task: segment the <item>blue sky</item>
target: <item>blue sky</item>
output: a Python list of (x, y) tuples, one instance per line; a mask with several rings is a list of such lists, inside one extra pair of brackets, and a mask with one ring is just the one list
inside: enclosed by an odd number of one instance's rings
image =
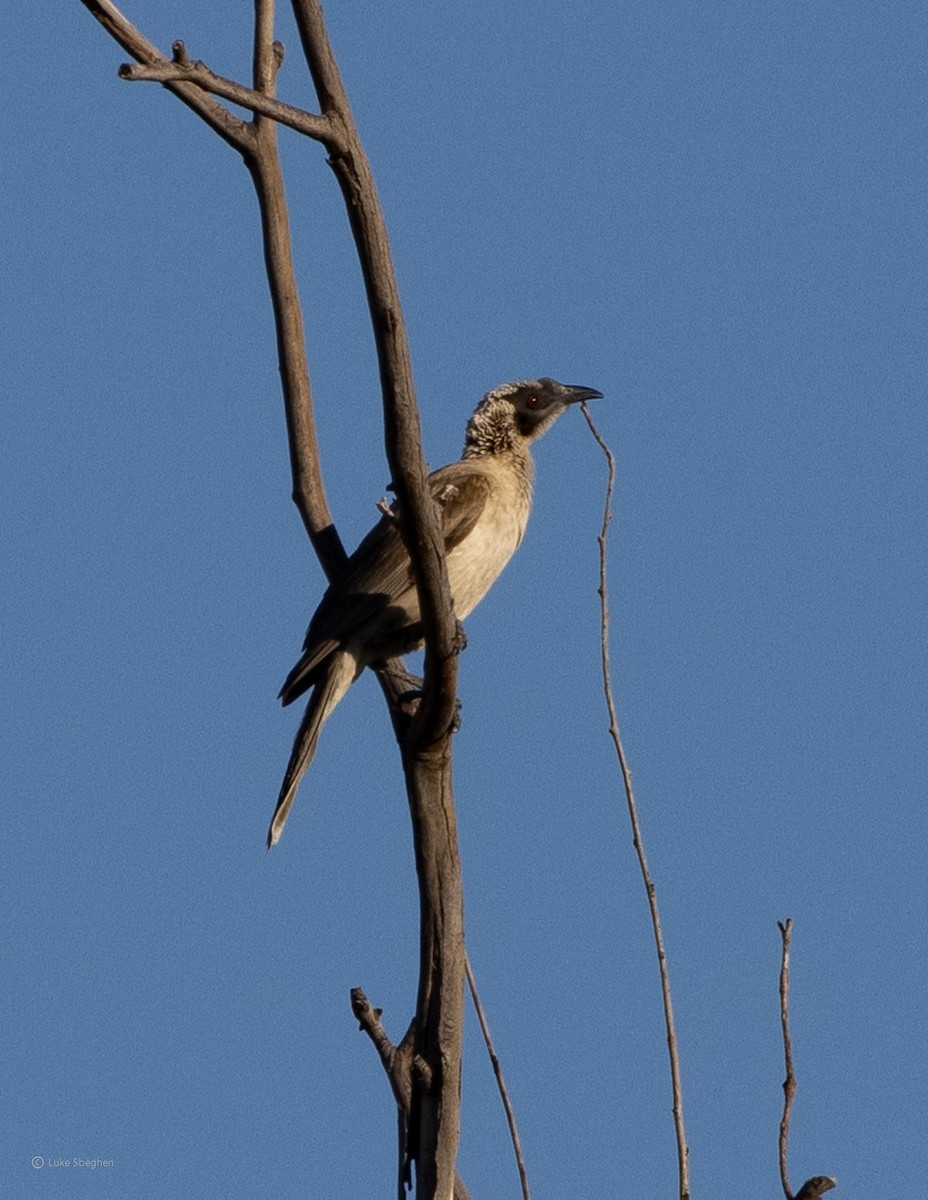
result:
[[(926, 520), (926, 14), (923, 4), (589, 4), (328, 6), (331, 33), (383, 198), (410, 329), (428, 460), (435, 467), (459, 454), (465, 420), (483, 391), (506, 379), (546, 374), (606, 392), (594, 414), (619, 463), (610, 551), (614, 684), (667, 938), (681, 1048), (694, 1197), (777, 1196), (776, 1141), (783, 1071), (777, 1019), (778, 919), (793, 917), (793, 1034), (799, 1083), (791, 1147), (791, 1178), (837, 1174), (840, 1198), (922, 1195), (926, 1170)], [(323, 585), (292, 503), (271, 321), (250, 181), (233, 153), (162, 89), (117, 80), (122, 54), (76, 1), (4, 12), (7, 138), (3, 198), (4, 436), (0, 439), (3, 719), (3, 1119), (0, 1190), (9, 1197), (391, 1195), (395, 1129), (387, 1082), (348, 1008), (349, 987), (362, 985), (399, 1039), (415, 1004), (416, 902), (408, 823), (396, 751), (374, 679), (362, 680), (331, 721), (280, 846), (266, 855), (263, 840), (298, 715), (274, 702)], [(602, 457), (575, 411), (539, 445), (537, 501), (526, 543), (467, 627), (455, 767), (470, 950), (520, 1124), (534, 1197), (675, 1195), (675, 1159), (656, 965), (599, 691), (596, 542), (605, 480)], [(342, 537), (353, 546), (374, 519), (385, 484), (376, 372), (360, 282), (336, 185), (319, 146), (283, 137), (327, 483)], [(518, 1194), (490, 1069), (468, 1016), (460, 1172), (479, 1200)], [(165, 51), (177, 37), (224, 75), (248, 76), (250, 8), (134, 0), (125, 11)], [(282, 19), (284, 99), (311, 105), (293, 29)], [(114, 1168), (31, 1167), (35, 1157), (114, 1159)]]

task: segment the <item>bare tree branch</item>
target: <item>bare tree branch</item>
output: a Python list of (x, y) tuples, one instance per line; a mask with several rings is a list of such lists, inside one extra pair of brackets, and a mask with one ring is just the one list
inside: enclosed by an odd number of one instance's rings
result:
[(596, 428), (584, 401), (581, 408), (590, 430), (606, 458), (608, 469), (608, 478), (601, 531), (598, 538), (600, 565), (599, 591), (601, 606), (601, 663), (604, 695), (609, 718), (609, 733), (615, 747), (623, 782), (628, 812), (633, 833), (633, 841), (646, 891), (659, 967), (671, 1074), (674, 1122), (677, 1148), (679, 1192), (680, 1200), (689, 1200), (690, 1192), (688, 1161), (689, 1153), (684, 1126), (682, 1083), (667, 960), (659, 912), (656, 889), (651, 877), (642, 837), (632, 785), (631, 774), (621, 739), (612, 689), (608, 638), (609, 618), (607, 583), (607, 533), (612, 517), (611, 504), (615, 478), (615, 458)]
[[(399, 1045), (394, 1046), (381, 1023), (382, 1010), (373, 1008), (362, 988), (352, 988), (351, 993), (351, 1006), (360, 1028), (370, 1039), (380, 1058), (396, 1101), (401, 1130), (401, 1141), (404, 1149), (413, 1091), (412, 1079), (415, 1071), (428, 1072), (428, 1064), (414, 1058), (414, 1024), (410, 1026)], [(455, 1176), (453, 1200), (471, 1200), (470, 1194), (460, 1177)], [(407, 1178), (407, 1164), (400, 1162), (400, 1197), (404, 1194)]]
[[(296, 501), (322, 565), (331, 578), (344, 557), (325, 498), (315, 436), (301, 314), (294, 281), (286, 206), (272, 120), (282, 120), (324, 143), (344, 197), (364, 279), (380, 369), (387, 455), (397, 496), (399, 529), (412, 559), (426, 644), (424, 691), (411, 717), (395, 703), (405, 673), (400, 663), (381, 675), (400, 743), (410, 809), (420, 893), (420, 971), (415, 1028), (416, 1054), (429, 1068), (412, 1074), (408, 1155), (416, 1164), (416, 1189), (422, 1200), (451, 1200), (455, 1190), (455, 1161), (459, 1131), (464, 974), (462, 886), (451, 781), (451, 737), (456, 719), (457, 625), (451, 603), (438, 516), (428, 491), (408, 345), (384, 221), (371, 171), (357, 132), (317, 0), (292, 0), (301, 40), (322, 110), (319, 116), (277, 102), (272, 91), (283, 51), (273, 41), (271, 0), (255, 0), (254, 89), (245, 88), (188, 59), (183, 43), (175, 43), (174, 61), (169, 61), (107, 0), (82, 0), (86, 7), (143, 69), (125, 68), (123, 78), (157, 80), (184, 101), (243, 155), (258, 192), (267, 266), (276, 323)], [(240, 120), (212, 98), (211, 90), (255, 112), (252, 124)]]
[(370, 1039), (380, 1058), (398, 1106), (407, 1116), (410, 1110), (412, 1091), (411, 1077), (413, 1066), (413, 1024), (409, 1028), (400, 1045), (393, 1045), (381, 1022), (382, 1010), (373, 1008), (362, 988), (352, 988), (350, 994), (352, 1011), (359, 1023), (359, 1027)]
[[(254, 122), (254, 148), (245, 157), (259, 203), (266, 270), (274, 313), (278, 354), (287, 425), (293, 487), (293, 499), (324, 571), (330, 580), (346, 557), (332, 517), (324, 488), (308, 368), (302, 311), (293, 262), (289, 217), (277, 142), (276, 122), (264, 115), (256, 115)], [(281, 45), (273, 40), (273, 0), (260, 0), (256, 6), (253, 60), (255, 90), (271, 96), (283, 54)]]
[[(288, 214), (276, 141), (276, 124), (257, 115), (252, 125), (233, 115), (204, 91), (202, 78), (183, 80), (179, 71), (194, 75), (182, 42), (174, 42), (174, 62), (168, 60), (107, 0), (82, 0), (85, 6), (117, 42), (142, 64), (140, 78), (157, 78), (195, 112), (241, 154), (252, 176), (260, 208), (266, 268), (274, 312), (293, 478), (293, 498), (321, 563), (329, 578), (346, 557), (331, 516), (324, 490), (311, 398), (302, 315), (292, 259)], [(254, 59), (254, 89), (239, 89), (257, 102), (251, 107), (278, 106), (273, 99), (274, 80), (282, 59), (282, 47), (273, 41), (273, 3), (257, 0)], [(135, 69), (125, 65), (119, 69), (122, 78), (132, 79)]]
[[(171, 82), (164, 85), (195, 112), (226, 141), (237, 150), (244, 153), (250, 146), (252, 134), (249, 124), (236, 116), (193, 83)], [(109, 0), (79, 0), (123, 49), (139, 62), (151, 66), (171, 63)]]
[(486, 1015), (481, 1001), (470, 961), (465, 950), (465, 969), (468, 984), (481, 1028), (504, 1108), (519, 1174), (523, 1200), (531, 1200), (526, 1169), (514, 1113), (502, 1072), (500, 1063), (494, 1047)]
[(786, 1200), (794, 1200), (788, 1177), (788, 1143), (792, 1106), (796, 1089), (796, 1084), (793, 1067), (789, 1012), (790, 966), (790, 942), (793, 922), (791, 918), (784, 923), (778, 922), (782, 943), (779, 985), (780, 1017), (785, 1059), (784, 1106), (779, 1128), (778, 1142), (780, 1179)]
[(172, 61), (162, 60), (149, 64), (123, 64), (119, 70), (119, 77), (129, 82), (186, 83), (194, 85), (203, 92), (219, 96), (263, 116), (269, 117), (315, 140), (331, 145), (337, 138), (337, 132), (325, 118), (288, 104), (276, 100), (261, 89), (251, 89), (215, 73), (201, 60), (190, 60), (183, 41), (174, 41)]
[(788, 1145), (792, 1108), (796, 1092), (796, 1083), (793, 1062), (789, 1014), (790, 974), (790, 946), (793, 923), (791, 918), (784, 923), (778, 922), (782, 944), (779, 990), (780, 1012), (786, 1074), (783, 1085), (784, 1095), (784, 1106), (779, 1128), (779, 1166), (781, 1182), (786, 1200), (817, 1200), (821, 1195), (837, 1186), (837, 1181), (834, 1177), (816, 1176), (808, 1179), (794, 1198), (788, 1178)]

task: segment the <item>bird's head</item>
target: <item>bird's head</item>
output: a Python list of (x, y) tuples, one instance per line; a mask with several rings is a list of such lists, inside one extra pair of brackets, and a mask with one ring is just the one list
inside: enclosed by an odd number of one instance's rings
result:
[(563, 384), (549, 377), (534, 380), (525, 380), (506, 383), (487, 393), (475, 410), (468, 424), (464, 452), (466, 456), (500, 452), (540, 437), (570, 404), (602, 397), (603, 393), (591, 388)]

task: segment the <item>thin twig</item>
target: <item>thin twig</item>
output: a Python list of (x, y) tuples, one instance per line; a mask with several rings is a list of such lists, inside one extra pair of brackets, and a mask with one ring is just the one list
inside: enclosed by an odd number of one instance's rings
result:
[(837, 1186), (837, 1179), (827, 1176), (814, 1176), (806, 1181), (794, 1198), (788, 1178), (788, 1144), (792, 1107), (796, 1091), (796, 1083), (793, 1062), (789, 1013), (790, 977), (790, 946), (793, 923), (791, 918), (784, 923), (778, 921), (782, 944), (779, 990), (780, 1013), (786, 1076), (783, 1084), (784, 1106), (779, 1128), (779, 1166), (781, 1182), (786, 1200), (818, 1200), (821, 1195)]
[(793, 1066), (789, 1013), (790, 967), (790, 942), (793, 922), (790, 917), (785, 923), (778, 922), (782, 943), (779, 989), (780, 1017), (785, 1059), (784, 1106), (779, 1128), (779, 1167), (781, 1183), (786, 1200), (794, 1200), (788, 1176), (788, 1143), (792, 1106), (796, 1090), (796, 1084)]
[[(249, 124), (231, 112), (200, 87), (190, 82), (174, 81), (164, 85), (195, 112), (228, 143), (244, 154), (252, 144), (253, 131)], [(170, 66), (170, 62), (121, 12), (110, 0), (80, 0), (86, 8), (122, 48), (139, 62), (148, 66), (163, 64)]]
[(481, 1002), (469, 957), (465, 950), (465, 970), (468, 984), (481, 1028), (506, 1115), (520, 1179), (523, 1200), (530, 1200), (530, 1193), (521, 1144), (513, 1110), (503, 1076), (499, 1060), (494, 1047), (486, 1015)]
[(677, 1037), (675, 1028), (668, 968), (655, 885), (652, 881), (646, 856), (633, 792), (631, 774), (621, 739), (612, 689), (608, 640), (609, 618), (607, 580), (607, 531), (612, 519), (612, 498), (616, 474), (614, 456), (592, 421), (587, 406), (584, 402), (581, 409), (593, 436), (605, 456), (608, 467), (608, 478), (601, 531), (598, 539), (600, 568), (599, 591), (601, 610), (601, 660), (604, 696), (609, 717), (609, 733), (615, 748), (623, 781), (628, 812), (633, 833), (633, 841), (646, 891), (659, 967), (671, 1074), (674, 1121), (678, 1160), (679, 1200), (689, 1200), (690, 1193), (687, 1144), (684, 1124), (682, 1087)]

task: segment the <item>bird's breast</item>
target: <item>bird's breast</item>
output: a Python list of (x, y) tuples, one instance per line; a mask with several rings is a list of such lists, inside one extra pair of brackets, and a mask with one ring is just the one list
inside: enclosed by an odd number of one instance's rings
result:
[(522, 482), (514, 480), (495, 487), (473, 529), (448, 555), (447, 564), (450, 587), (457, 617), (463, 620), (478, 604), (498, 577), (521, 542), (528, 520), (531, 499), (530, 487), (516, 485)]

